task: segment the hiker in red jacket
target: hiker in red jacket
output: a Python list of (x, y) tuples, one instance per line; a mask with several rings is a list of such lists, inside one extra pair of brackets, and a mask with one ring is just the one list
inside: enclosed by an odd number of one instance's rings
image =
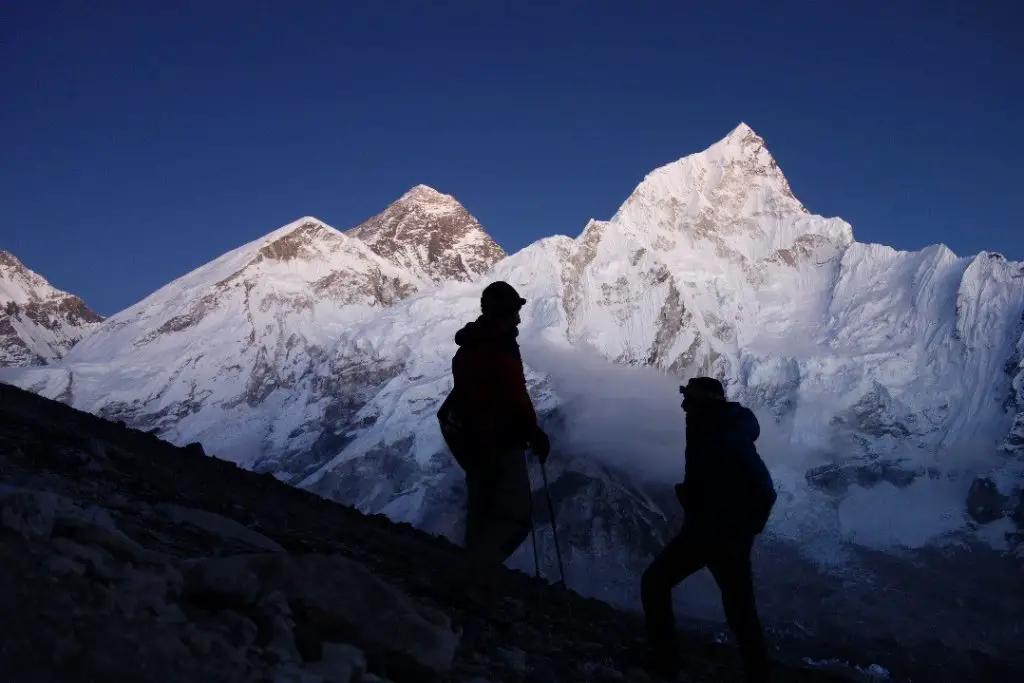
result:
[(465, 547), (485, 563), (502, 564), (527, 537), (531, 529), (530, 503), (531, 491), (524, 453), (528, 446), (543, 464), (549, 453), (548, 437), (540, 427), (527, 388), (517, 339), (520, 320), (519, 311), (526, 302), (510, 284), (499, 281), (486, 286), (481, 297), (481, 316), (458, 331), (454, 340), (459, 347), (452, 361), (455, 389), (466, 433), (467, 455), (464, 463), (468, 492)]

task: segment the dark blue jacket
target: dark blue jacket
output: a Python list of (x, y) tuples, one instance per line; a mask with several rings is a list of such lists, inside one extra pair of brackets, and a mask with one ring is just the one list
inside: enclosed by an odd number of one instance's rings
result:
[(776, 498), (773, 481), (755, 446), (760, 433), (759, 423), (751, 410), (735, 402), (720, 402), (687, 412), (687, 433), (685, 478), (679, 489), (679, 497), (684, 510), (687, 524), (729, 537), (754, 536), (762, 531)]

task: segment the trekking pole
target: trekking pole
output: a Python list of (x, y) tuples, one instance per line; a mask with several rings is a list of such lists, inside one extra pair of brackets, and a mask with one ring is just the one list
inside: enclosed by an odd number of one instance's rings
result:
[[(531, 536), (534, 560), (535, 568), (535, 578), (540, 578), (540, 567), (537, 540), (536, 537), (536, 528), (533, 495), (531, 482), (528, 488), (530, 518), (531, 524)], [(529, 482), (529, 457), (524, 453), (526, 459), (527, 469), (527, 477)]]
[(558, 539), (555, 513), (549, 487), (545, 464), (541, 461), (540, 466), (543, 480), (543, 484), (549, 512), (550, 521), (552, 529), (553, 537), (560, 576), (563, 587), (567, 588), (564, 567), (560, 551), (560, 545)]
[[(544, 489), (548, 507), (550, 520), (561, 582), (563, 587), (567, 621), (566, 624), (566, 629), (571, 630), (573, 621), (571, 600), (565, 576), (564, 566), (561, 555), (557, 531), (557, 527), (554, 508), (551, 496), (545, 464), (542, 461), (540, 464)], [(584, 678), (589, 681), (589, 674)]]

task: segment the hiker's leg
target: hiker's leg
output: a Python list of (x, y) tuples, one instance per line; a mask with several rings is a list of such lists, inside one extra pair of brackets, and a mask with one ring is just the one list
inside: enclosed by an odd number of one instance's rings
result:
[(502, 562), (512, 555), (529, 535), (532, 527), (531, 510), (531, 491), (528, 472), (523, 451), (516, 449), (509, 449), (498, 454), (496, 471), (497, 473), (493, 504), (495, 524), (494, 530), (495, 540)]
[(752, 539), (727, 544), (714, 552), (708, 566), (720, 588), (727, 622), (735, 637), (746, 669), (748, 680), (752, 683), (762, 683), (768, 680), (769, 668), (768, 654), (763, 630), (756, 607), (751, 560)]
[(485, 538), (490, 521), (490, 514), (488, 502), (490, 497), (489, 493), (488, 478), (479, 472), (467, 472), (466, 477), (467, 495), (465, 536), (464, 545), (467, 550), (476, 553), (480, 548)]
[(467, 504), (467, 528), (466, 547), (481, 566), (497, 566), (502, 564), (518, 547), (528, 535), (531, 527), (530, 514), (530, 490), (528, 476), (522, 450), (498, 449), (486, 455), (487, 466), (467, 476), (468, 499)]
[(655, 650), (657, 656), (674, 662), (676, 657), (675, 628), (675, 618), (672, 602), (672, 589), (683, 580), (705, 566), (706, 560), (704, 548), (700, 536), (685, 526), (669, 543), (644, 572), (641, 581), (641, 598), (644, 611), (649, 641)]

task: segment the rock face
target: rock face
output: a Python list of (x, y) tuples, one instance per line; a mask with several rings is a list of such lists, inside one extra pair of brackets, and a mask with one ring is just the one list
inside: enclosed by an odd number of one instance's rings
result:
[(425, 185), (417, 185), (382, 212), (347, 233), (365, 242), (376, 253), (402, 269), (426, 282), (437, 285), (447, 282), (475, 280), (507, 255), (471, 214), (452, 197), (441, 193)]
[(80, 298), (54, 288), (43, 278), (26, 267), (13, 254), (0, 250), (0, 366), (42, 365), (60, 359), (71, 347), (95, 328), (102, 318), (88, 308)]
[[(263, 476), (0, 384), (0, 609), (11, 618), (0, 621), (0, 665), (5, 681), (203, 681), (412, 682), (423, 681), (656, 681), (644, 668), (640, 618), (504, 569), (481, 584), (457, 546), (380, 516), (370, 517)], [(686, 631), (681, 644), (692, 654), (687, 681), (727, 681), (738, 674), (735, 653), (702, 634)], [(797, 655), (780, 649), (780, 675), (793, 682), (838, 680), (799, 666)], [(279, 544), (280, 551), (266, 553), (268, 543)]]
[[(287, 615), (314, 629), (325, 641), (352, 643), (362, 649), (371, 662), (388, 662), (392, 669), (408, 670), (411, 675), (447, 672), (451, 667), (460, 636), (452, 631), (449, 618), (440, 611), (415, 603), (393, 586), (375, 576), (360, 564), (339, 555), (312, 555), (293, 556), (284, 553), (268, 555), (259, 554), (206, 559), (192, 565), (186, 580), (186, 595), (194, 594), (206, 604), (234, 607), (256, 604), (261, 592), (277, 596), (292, 609)], [(241, 577), (241, 585), (226, 584), (220, 577)], [(396, 650), (395, 643), (402, 643), (401, 650)], [(249, 584), (258, 590), (248, 590)]]

